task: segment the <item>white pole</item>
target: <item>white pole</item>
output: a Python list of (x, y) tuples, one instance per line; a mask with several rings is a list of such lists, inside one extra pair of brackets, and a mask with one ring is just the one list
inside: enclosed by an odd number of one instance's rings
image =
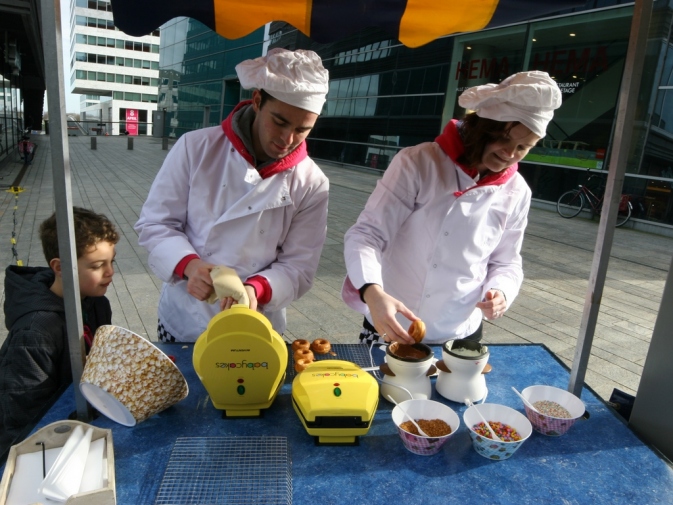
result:
[(50, 140), (57, 227), (59, 242), (59, 253), (62, 269), (66, 323), (78, 420), (89, 421), (91, 417), (87, 402), (81, 394), (78, 386), (82, 375), (85, 358), (80, 292), (79, 290), (72, 207), (71, 173), (67, 130), (62, 57), (62, 40), (60, 0), (41, 0), (40, 5), (46, 80), (48, 97), (48, 108), (50, 123)]

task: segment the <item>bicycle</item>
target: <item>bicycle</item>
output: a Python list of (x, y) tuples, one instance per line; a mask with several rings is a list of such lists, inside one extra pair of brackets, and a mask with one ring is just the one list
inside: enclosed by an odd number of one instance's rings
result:
[(30, 165), (34, 156), (36, 144), (30, 141), (30, 137), (26, 131), (18, 143), (18, 148), (20, 157), (26, 164)]
[[(568, 219), (579, 215), (586, 206), (590, 207), (593, 213), (600, 215), (604, 197), (604, 193), (600, 196), (595, 195), (586, 185), (579, 184), (578, 189), (570, 190), (562, 194), (557, 201), (557, 211), (560, 216)], [(633, 210), (629, 195), (622, 194), (620, 200), (618, 214), (616, 222), (616, 228), (624, 225), (630, 218)], [(596, 176), (592, 175), (587, 179), (587, 183)]]

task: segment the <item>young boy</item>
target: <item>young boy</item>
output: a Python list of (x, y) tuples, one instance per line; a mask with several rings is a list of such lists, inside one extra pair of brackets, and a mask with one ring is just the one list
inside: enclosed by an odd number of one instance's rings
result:
[[(10, 446), (22, 440), (29, 432), (34, 420), (48, 408), (65, 386), (72, 381), (65, 316), (61, 262), (59, 255), (55, 213), (42, 223), (39, 231), (45, 257), (49, 267), (24, 267), (12, 265), (6, 268), (4, 309), (6, 327), (10, 331), (0, 350), (0, 462), (4, 459)], [(111, 308), (105, 294), (114, 274), (113, 263), (118, 235), (113, 224), (104, 216), (82, 208), (73, 207), (74, 225), (80, 295), (82, 299), (82, 311), (87, 352), (98, 326), (111, 323)]]

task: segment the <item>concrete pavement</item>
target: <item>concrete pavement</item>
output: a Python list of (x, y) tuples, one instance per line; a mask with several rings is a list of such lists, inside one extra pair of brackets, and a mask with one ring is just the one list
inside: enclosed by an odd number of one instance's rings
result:
[[(117, 271), (108, 294), (113, 308), (113, 322), (156, 341), (156, 310), (161, 283), (147, 268), (147, 252), (138, 245), (134, 225), (151, 184), (168, 151), (162, 150), (161, 139), (135, 138), (133, 150), (127, 150), (127, 137), (97, 137), (97, 150), (91, 150), (90, 137), (69, 137), (73, 203), (106, 214), (119, 228), (121, 239), (117, 247)], [(525, 279), (519, 296), (502, 319), (485, 323), (484, 338), (486, 343), (539, 343), (545, 345), (569, 367), (572, 362), (581, 321), (599, 222), (578, 218), (567, 220), (548, 210), (532, 208), (523, 248)], [(636, 392), (673, 253), (673, 238), (617, 228), (586, 380), (587, 384), (606, 400), (615, 387), (632, 394)], [(356, 343), (362, 317), (340, 301), (340, 290), (345, 271), (342, 252), (344, 233), (355, 221), (380, 175), (320, 163), (331, 182), (328, 233), (314, 287), (308, 294), (288, 308), (288, 340), (326, 338), (339, 343)], [(0, 193), (0, 256), (3, 267), (14, 262), (10, 241), (14, 230), (18, 257), (27, 265), (46, 265), (37, 233), (40, 222), (53, 213), (54, 205), (49, 137), (34, 135), (33, 139), (40, 145), (33, 162), (20, 177), (22, 165), (15, 156), (0, 163), (0, 184), (4, 189), (16, 183), (25, 190), (17, 195), (4, 191)], [(3, 326), (0, 332), (0, 343), (7, 333)]]

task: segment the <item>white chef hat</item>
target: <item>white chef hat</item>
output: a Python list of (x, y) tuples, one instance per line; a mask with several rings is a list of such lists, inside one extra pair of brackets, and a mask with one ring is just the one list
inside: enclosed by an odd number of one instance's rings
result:
[(557, 84), (546, 72), (536, 71), (515, 73), (498, 84), (487, 84), (469, 88), (462, 93), (459, 98), (459, 105), (464, 108), (474, 110), (478, 116), (502, 122), (519, 121), (541, 138), (545, 136), (547, 126), (553, 116), (553, 111), (561, 106), (561, 93)]
[(328, 90), (328, 71), (323, 67), (321, 59), (315, 52), (308, 50), (299, 50), (291, 51), (281, 48), (274, 48), (268, 52), (266, 56), (244, 61), (237, 65), (236, 69), (241, 85), (245, 89), (262, 89), (275, 98), (286, 103), (317, 114), (321, 113)]

